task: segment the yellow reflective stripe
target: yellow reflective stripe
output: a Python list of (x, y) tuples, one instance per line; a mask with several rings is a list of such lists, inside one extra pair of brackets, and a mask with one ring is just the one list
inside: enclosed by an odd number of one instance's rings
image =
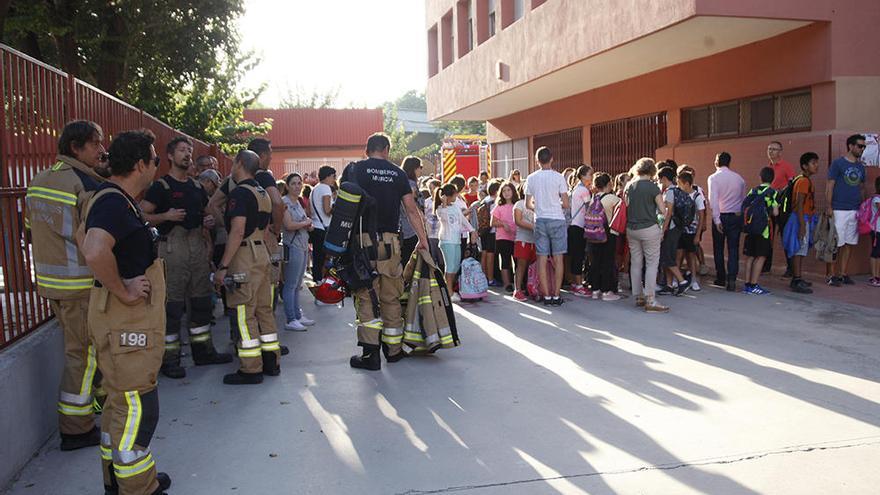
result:
[(92, 386), (97, 366), (96, 364), (95, 349), (93, 345), (89, 345), (87, 353), (87, 365), (83, 377), (83, 382), (80, 391), (80, 395), (92, 395)]
[(438, 287), (440, 286), (436, 279), (432, 279), (431, 282), (431, 287)]
[(176, 341), (172, 342), (166, 342), (164, 346), (165, 350), (175, 350), (180, 349), (180, 345), (179, 341)]
[(424, 339), (420, 333), (409, 332), (405, 332), (403, 337), (407, 340), (419, 342), (424, 342), (425, 339)]
[(84, 406), (73, 406), (59, 402), (57, 411), (62, 414), (66, 416), (87, 416), (93, 413), (92, 403)]
[(270, 343), (265, 343), (261, 345), (261, 351), (273, 351), (280, 350), (280, 343), (278, 342), (274, 342)]
[(420, 306), (421, 305), (430, 304), (432, 303), (432, 300), (430, 296), (422, 296), (424, 297), (420, 297), (418, 302)]
[(260, 348), (256, 348), (254, 349), (238, 349), (238, 357), (260, 357), (262, 352)]
[(61, 162), (57, 162), (56, 164), (51, 167), (52, 171), (56, 171), (60, 170), (63, 165), (63, 163)]
[(31, 227), (30, 221), (28, 217), (25, 217), (24, 221), (25, 227), (26, 229), (30, 229)]
[(94, 283), (94, 278), (62, 279), (54, 278), (36, 274), (37, 285), (43, 287), (64, 290), (77, 290), (90, 289)]
[[(199, 343), (208, 341), (212, 338), (210, 334), (198, 334), (196, 335), (192, 335), (190, 339), (191, 342), (194, 342)], [(177, 346), (179, 347), (179, 342)], [(168, 347), (166, 344), (166, 348)]]
[(384, 326), (382, 320), (374, 320), (363, 324), (364, 327), (374, 329), (382, 330)]
[(336, 191), (338, 198), (350, 202), (356, 203), (360, 202), (361, 196), (349, 193), (341, 189)]
[(128, 410), (125, 427), (123, 433), (119, 446), (119, 450), (134, 450), (134, 443), (138, 432), (142, 414), (142, 409), (141, 400), (138, 392), (134, 391), (130, 392), (125, 392), (125, 398), (128, 405)]
[(151, 469), (155, 464), (151, 454), (148, 454), (145, 458), (130, 466), (121, 465), (115, 463), (113, 464), (115, 473), (118, 478), (127, 478), (139, 475)]
[(403, 340), (403, 336), (392, 336), (382, 335), (382, 342), (392, 345), (402, 343)]
[(442, 336), (440, 339), (441, 344), (449, 344), (454, 342), (452, 335), (445, 335), (447, 336)]
[(64, 191), (47, 188), (36, 186), (32, 186), (28, 188), (27, 197), (36, 197), (74, 206), (77, 204), (77, 196), (73, 194)]
[(247, 341), (251, 339), (247, 325), (246, 310), (245, 305), (239, 305), (236, 307), (237, 313), (237, 321), (242, 342), (243, 341)]
[(110, 448), (104, 447), (104, 445), (100, 446), (101, 452), (101, 456), (103, 460), (111, 461), (112, 459), (112, 451)]

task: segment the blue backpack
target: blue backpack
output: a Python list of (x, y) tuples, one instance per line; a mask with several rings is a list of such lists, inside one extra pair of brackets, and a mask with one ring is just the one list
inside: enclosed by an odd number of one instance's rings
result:
[(744, 200), (742, 206), (745, 233), (748, 235), (765, 237), (765, 234), (769, 235), (769, 221), (770, 213), (768, 209), (766, 200), (770, 193), (776, 194), (772, 187), (766, 187), (764, 190), (759, 192), (756, 188), (751, 190)]

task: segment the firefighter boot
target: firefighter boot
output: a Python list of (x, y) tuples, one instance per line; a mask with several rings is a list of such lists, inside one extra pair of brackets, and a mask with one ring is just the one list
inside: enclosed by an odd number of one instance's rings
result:
[(210, 296), (204, 297), (196, 297), (190, 299), (191, 312), (191, 320), (193, 327), (189, 329), (191, 350), (194, 362), (197, 366), (217, 364), (223, 364), (232, 362), (232, 357), (230, 354), (218, 353), (213, 344), (210, 321), (212, 313), (212, 305)]
[(350, 367), (375, 371), (381, 369), (381, 360), (380, 351), (378, 346), (371, 346), (363, 345), (363, 352), (361, 356), (352, 356), (350, 359)]
[(281, 356), (285, 356), (289, 354), (290, 352), (289, 348), (287, 346), (283, 345), (281, 345), (280, 348), (280, 352)]
[(60, 434), (61, 440), (60, 451), (70, 451), (92, 446), (96, 446), (100, 444), (100, 431), (96, 426), (91, 431), (80, 434)]
[(179, 364), (163, 364), (160, 369), (161, 373), (165, 376), (172, 379), (181, 379), (186, 377), (186, 370)]
[(383, 343), (382, 348), (383, 354), (385, 355), (387, 363), (395, 363), (407, 356), (403, 351), (399, 349), (397, 353), (389, 356), (388, 351), (389, 353), (389, 347)]
[[(167, 489), (171, 487), (171, 479), (168, 473), (160, 472), (156, 474), (156, 479), (159, 484), (159, 488), (155, 491), (154, 491), (152, 495), (160, 495), (164, 494)], [(113, 486), (105, 486), (105, 495), (118, 495), (119, 491), (118, 489), (118, 485), (114, 484)]]
[(276, 376), (280, 375), (280, 366), (277, 362), (277, 358), (275, 352), (262, 352), (261, 354), (262, 358), (263, 368), (262, 374), (269, 376)]
[(235, 373), (224, 375), (223, 382), (224, 384), (235, 385), (251, 385), (263, 383), (263, 373), (246, 373), (239, 371)]
[(165, 345), (162, 365), (160, 371), (164, 376), (174, 379), (181, 379), (186, 377), (186, 370), (180, 365), (180, 328), (181, 320), (185, 311), (185, 302), (166, 302), (166, 324)]

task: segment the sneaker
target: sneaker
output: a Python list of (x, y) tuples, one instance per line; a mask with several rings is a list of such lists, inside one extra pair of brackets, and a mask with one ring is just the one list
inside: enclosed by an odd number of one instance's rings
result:
[(855, 285), (855, 281), (850, 277), (847, 275), (843, 275), (841, 278), (841, 282), (845, 285)]
[(665, 313), (669, 311), (669, 307), (665, 306), (659, 304), (654, 301), (648, 301), (645, 305), (645, 311), (649, 313)]
[(451, 302), (454, 303), (461, 303), (462, 301), (461, 296), (457, 293), (455, 293), (451, 298)]
[(591, 291), (592, 299), (600, 299), (600, 297), (602, 294), (602, 292), (598, 290)]
[(693, 280), (693, 281), (691, 284), (690, 289), (696, 292), (697, 292), (701, 291), (701, 287), (698, 281), (697, 280)]
[(834, 287), (838, 287), (842, 286), (842, 281), (837, 277), (831, 276), (833, 277), (828, 277), (826, 280), (826, 285)]
[[(609, 291), (602, 294), (602, 301), (616, 301), (622, 299), (619, 295)], [(594, 292), (598, 294), (599, 291)]]
[(768, 295), (772, 292), (764, 288), (759, 285), (754, 285), (752, 290), (752, 294), (757, 295)]
[(546, 297), (543, 298), (543, 303), (545, 307), (553, 306), (554, 304), (552, 298)]
[(582, 285), (576, 286), (572, 285), (569, 291), (574, 295), (580, 297), (591, 297), (592, 294)]
[(873, 278), (868, 282), (870, 286), (876, 287), (880, 287), (880, 278)]
[(803, 283), (803, 280), (797, 279), (793, 279), (790, 286), (792, 291), (796, 293), (807, 294), (812, 294), (813, 290)]
[(656, 295), (663, 296), (669, 295), (673, 295), (675, 292), (672, 287), (668, 286), (669, 285), (665, 285), (660, 288), (660, 289), (656, 291)]
[(512, 293), (514, 292), (514, 288), (513, 285), (507, 285), (509, 286), (505, 287), (505, 291), (508, 293)]
[(755, 286), (754, 286), (751, 284), (744, 284), (744, 286), (742, 290), (742, 293), (747, 294), (752, 294)]
[(489, 281), (488, 284), (489, 287), (500, 287), (502, 284), (499, 282), (493, 279), (494, 280)]
[(515, 291), (513, 296), (515, 300), (522, 302), (527, 301), (528, 299), (527, 295), (523, 291), (519, 290)]
[(552, 305), (555, 306), (562, 306), (563, 302), (563, 300), (561, 297), (557, 296), (556, 296), (552, 298)]
[(726, 281), (725, 281), (721, 279), (715, 279), (710, 285), (713, 287), (719, 288), (723, 289), (726, 288)]
[(690, 288), (690, 284), (689, 282), (685, 280), (685, 281), (681, 282), (676, 289), (675, 293), (674, 295), (678, 297), (683, 296)]
[(309, 318), (304, 315), (302, 315), (300, 319), (297, 321), (303, 325), (308, 327), (309, 326), (314, 326), (316, 322), (313, 320)]
[(307, 327), (298, 320), (291, 320), (285, 324), (284, 329), (289, 331), (293, 331), (300, 332), (307, 331)]
[(698, 272), (699, 275), (704, 276), (708, 274), (709, 273), (709, 269), (707, 265), (704, 264), (700, 266)]

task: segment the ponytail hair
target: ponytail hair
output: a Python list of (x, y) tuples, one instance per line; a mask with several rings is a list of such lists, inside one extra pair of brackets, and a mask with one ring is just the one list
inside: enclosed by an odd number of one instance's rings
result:
[(450, 197), (455, 194), (459, 192), (457, 185), (452, 183), (448, 183), (434, 190), (433, 204), (434, 214), (438, 209), (440, 204), (443, 197)]

